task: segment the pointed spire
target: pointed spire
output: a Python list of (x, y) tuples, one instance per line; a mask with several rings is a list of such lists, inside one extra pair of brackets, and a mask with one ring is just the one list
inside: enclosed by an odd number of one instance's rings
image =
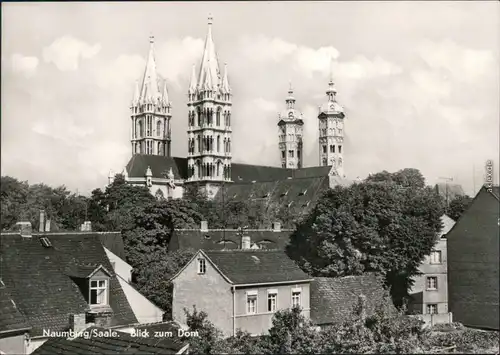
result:
[(151, 35), (149, 39), (150, 45), (149, 53), (140, 91), (140, 96), (141, 102), (149, 102), (147, 103), (155, 102), (161, 98), (158, 76), (156, 66), (154, 51), (154, 36)]
[(162, 104), (166, 106), (168, 106), (170, 104), (169, 99), (167, 84), (167, 82), (168, 81), (164, 80), (163, 90), (162, 97)]
[(334, 62), (333, 57), (332, 55), (330, 62), (330, 77), (329, 84), (328, 82), (329, 87), (326, 93), (329, 99), (329, 101), (336, 101), (336, 97), (335, 97), (337, 93), (334, 82), (333, 77), (333, 66)]
[(196, 77), (195, 64), (193, 64), (192, 67), (192, 71), (191, 75), (190, 84), (188, 92), (190, 94), (195, 94), (196, 90)]
[(224, 65), (224, 73), (222, 85), (222, 89), (224, 93), (230, 93), (231, 91), (228, 79), (228, 75), (227, 64), (226, 62)]
[(203, 54), (199, 73), (197, 87), (203, 89), (216, 89), (218, 84), (220, 84), (220, 71), (217, 57), (212, 37), (212, 28), (213, 18), (209, 14), (208, 23), (208, 30)]

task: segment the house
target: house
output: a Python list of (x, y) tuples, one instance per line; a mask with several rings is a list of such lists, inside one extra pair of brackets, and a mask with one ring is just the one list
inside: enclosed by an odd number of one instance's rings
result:
[[(94, 324), (99, 327), (127, 330), (141, 322), (148, 323), (162, 320), (162, 311), (136, 291), (127, 288), (128, 283), (115, 270), (115, 266), (108, 256), (103, 244), (109, 246), (109, 252), (118, 257), (121, 253), (119, 245), (124, 245), (119, 234), (112, 234), (85, 232), (53, 233), (49, 232), (33, 233), (30, 222), (19, 222), (19, 232), (2, 233), (0, 246), (1, 256), (1, 281), (5, 287), (2, 304), (6, 302), (6, 294), (30, 328), (25, 339), (25, 353), (30, 353), (49, 338), (49, 332), (66, 330), (77, 321), (86, 324)], [(17, 326), (13, 324), (9, 331), (15, 330)], [(9, 314), (16, 314), (11, 307)]]
[(352, 313), (359, 301), (359, 296), (364, 296), (366, 300), (365, 307), (365, 311), (367, 316), (373, 315), (377, 306), (383, 304), (388, 296), (388, 292), (384, 288), (382, 279), (375, 273), (368, 273), (356, 276), (334, 277), (319, 277), (314, 279), (311, 283), (311, 321), (318, 326), (323, 327), (344, 322)]
[(309, 294), (311, 278), (306, 274), (281, 250), (251, 250), (249, 238), (243, 237), (243, 249), (209, 251), (205, 250), (198, 251), (186, 266), (179, 271), (172, 279), (173, 287), (173, 299), (172, 303), (173, 319), (184, 325), (186, 317), (183, 309), (193, 310), (193, 306), (207, 313), (209, 320), (227, 336), (234, 335), (237, 328), (258, 336), (268, 331), (272, 324), (272, 317), (277, 310), (291, 308), (296, 305), (301, 307), (305, 316), (309, 318), (310, 314)]
[(448, 306), (448, 278), (447, 255), (447, 235), (456, 223), (449, 217), (443, 214), (441, 220), (443, 227), (436, 238), (436, 243), (430, 255), (428, 255), (418, 269), (423, 274), (414, 278), (414, 285), (409, 293), (412, 299), (409, 307), (413, 314), (419, 314), (423, 320), (432, 325), (440, 323), (452, 323), (452, 315), (449, 311)]
[[(199, 229), (174, 229), (168, 248), (170, 252), (181, 249), (192, 249), (196, 250), (200, 249), (209, 250), (236, 249), (241, 249), (241, 239), (239, 230), (235, 229), (209, 229), (207, 221), (202, 221)], [(270, 228), (266, 229), (246, 229), (246, 234), (250, 237), (252, 249), (277, 249), (284, 250), (290, 239), (291, 234), (293, 233), (293, 229), (281, 229), (281, 222), (274, 222)]]
[(6, 287), (1, 278), (1, 272), (0, 274), (0, 354), (22, 354), (26, 353), (25, 339), (31, 329), (25, 318), (18, 308), (12, 297)]
[(454, 320), (462, 323), (466, 326), (499, 330), (499, 252), (500, 198), (499, 185), (490, 187), (483, 186), (472, 201), (468, 208), (462, 215), (447, 235), (449, 310), (453, 312)]
[[(159, 330), (151, 330), (143, 327), (136, 329), (141, 331), (141, 336), (134, 336), (130, 334), (119, 331), (110, 331), (103, 328), (93, 327), (85, 329), (83, 333), (76, 337), (65, 337), (51, 338), (40, 347), (34, 351), (33, 355), (42, 355), (63, 354), (82, 355), (93, 354), (97, 355), (116, 354), (187, 354), (189, 346), (186, 340), (182, 340), (178, 335), (179, 326), (164, 323), (154, 328)], [(93, 334), (97, 336), (85, 336)]]

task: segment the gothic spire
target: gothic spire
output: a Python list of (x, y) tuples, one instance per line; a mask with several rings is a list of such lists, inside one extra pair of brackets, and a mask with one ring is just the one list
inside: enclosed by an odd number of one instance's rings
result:
[(224, 93), (230, 93), (231, 91), (228, 79), (228, 74), (227, 65), (225, 62), (224, 67), (224, 74), (223, 78), (222, 89)]
[(162, 100), (162, 104), (166, 106), (168, 106), (170, 104), (169, 99), (167, 84), (167, 82), (168, 81), (164, 80), (163, 87)]
[(192, 71), (191, 76), (189, 89), (188, 93), (190, 94), (194, 94), (196, 91), (196, 86), (197, 84), (196, 79), (195, 64), (193, 64), (192, 67)]
[(333, 65), (334, 61), (332, 56), (331, 58), (330, 63), (330, 71), (329, 75), (330, 77), (329, 84), (328, 82), (329, 87), (326, 93), (329, 99), (329, 101), (336, 101), (336, 97), (337, 91), (336, 91), (334, 82), (333, 77)]
[(213, 20), (211, 16), (209, 16), (208, 21), (208, 30), (203, 54), (198, 78), (198, 88), (205, 89), (209, 87), (211, 89), (216, 89), (218, 84), (220, 83), (220, 71), (218, 61), (212, 36), (212, 22)]
[(146, 66), (143, 78), (141, 87), (140, 96), (141, 102), (155, 102), (161, 98), (159, 83), (154, 53), (154, 36), (150, 36), (150, 47)]

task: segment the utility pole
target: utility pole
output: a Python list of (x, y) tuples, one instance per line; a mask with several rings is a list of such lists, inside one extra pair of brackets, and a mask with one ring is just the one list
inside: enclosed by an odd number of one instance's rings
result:
[(448, 183), (449, 181), (453, 181), (453, 178), (451, 177), (440, 177), (438, 178), (446, 181), (445, 184), (446, 189), (445, 190), (445, 195), (446, 205), (445, 212), (448, 212), (449, 202), (449, 194)]

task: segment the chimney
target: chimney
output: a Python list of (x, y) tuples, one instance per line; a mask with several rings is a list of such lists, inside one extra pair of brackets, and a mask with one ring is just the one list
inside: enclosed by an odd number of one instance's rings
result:
[(241, 240), (241, 249), (246, 250), (251, 248), (251, 240), (250, 236), (246, 235), (242, 235)]
[(275, 222), (273, 222), (272, 227), (273, 232), (281, 232), (281, 223), (277, 221)]
[(21, 221), (23, 222), (17, 222), (15, 227), (15, 231), (21, 233), (19, 234), (23, 237), (30, 238), (32, 237), (32, 227), (31, 223), (26, 221)]
[(45, 232), (50, 232), (51, 220), (49, 219), (47, 219), (45, 226)]
[(86, 314), (84, 313), (82, 314), (70, 314), (69, 319), (69, 323), (71, 331), (72, 330), (76, 333), (78, 333), (86, 329)]
[(203, 232), (208, 232), (208, 222), (206, 221), (201, 221), (200, 231)]
[(45, 212), (44, 210), (40, 210), (39, 215), (39, 232), (45, 232)]
[(85, 221), (80, 227), (80, 231), (85, 232), (90, 232), (92, 231), (91, 222), (92, 221)]

